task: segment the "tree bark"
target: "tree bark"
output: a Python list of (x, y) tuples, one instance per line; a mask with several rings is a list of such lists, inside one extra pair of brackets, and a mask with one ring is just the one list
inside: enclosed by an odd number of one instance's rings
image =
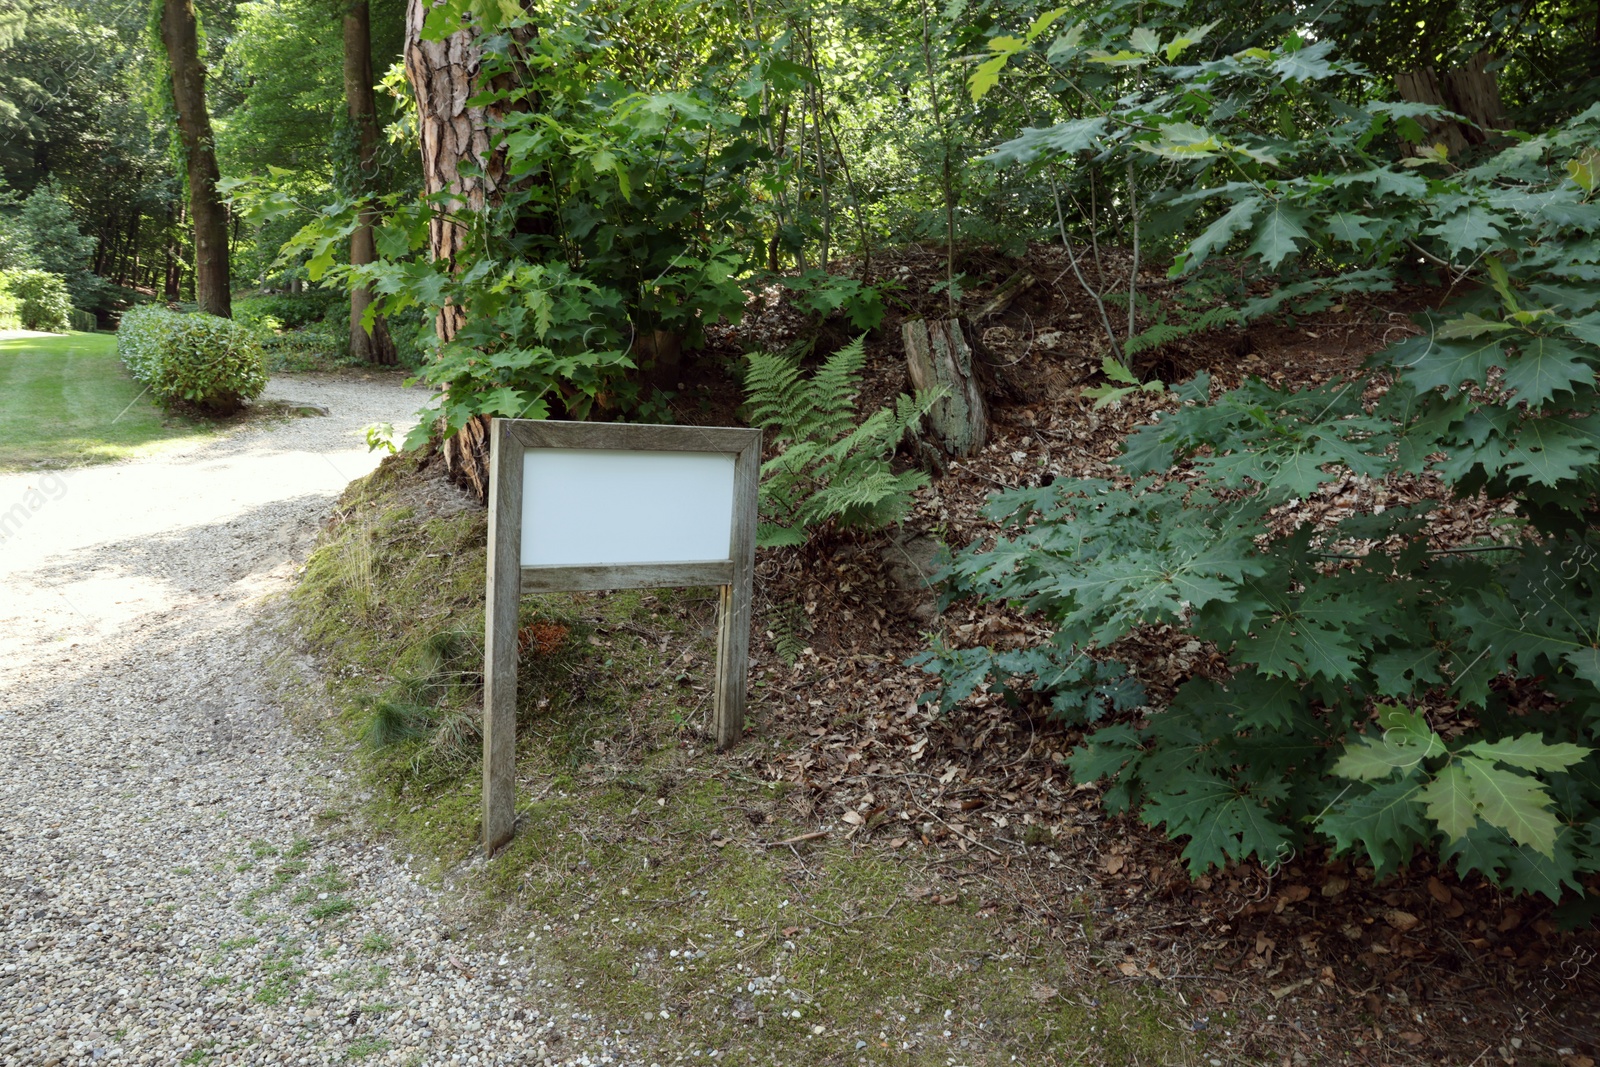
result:
[(169, 206), (168, 224), (165, 236), (165, 259), (163, 269), (163, 297), (169, 303), (178, 301), (181, 296), (181, 247), (177, 238), (177, 229), (185, 223), (185, 214), (183, 205), (179, 203), (174, 206)]
[[(366, 194), (370, 192), (377, 165), (378, 132), (371, 53), (370, 8), (368, 0), (352, 0), (343, 19), (344, 85), (348, 116), (357, 136), (357, 193)], [(396, 352), (383, 317), (376, 317), (370, 335), (362, 321), (375, 296), (368, 287), (351, 290), (350, 333), (350, 353), (361, 361), (382, 365), (395, 365)], [(374, 228), (378, 220), (376, 208), (369, 206), (362, 209), (359, 228), (351, 236), (350, 264), (357, 267), (376, 261)]]
[[(506, 88), (499, 80), (486, 85), (480, 77), (483, 56), (476, 30), (470, 26), (441, 41), (424, 41), (421, 33), (433, 0), (409, 0), (406, 19), (405, 63), (408, 80), (416, 97), (425, 194), (445, 198), (430, 220), (430, 251), (434, 258), (453, 265), (469, 234), (459, 215), (480, 212), (497, 200), (506, 180), (503, 153), (492, 148), (493, 128), (504, 111), (501, 105), (469, 106), (468, 101), (486, 90)], [(480, 415), (469, 421), (442, 449), (448, 471), (454, 480), (486, 502), (488, 493), (489, 418)], [(434, 324), (441, 343), (452, 340), (465, 322), (466, 309), (449, 304), (438, 313)], [(531, 26), (512, 30), (513, 41), (523, 45), (535, 36)]]
[(1504, 124), (1503, 114), (1496, 73), (1486, 69), (1490, 57), (1481, 51), (1459, 68), (1449, 71), (1441, 79), (1430, 66), (1398, 75), (1395, 79), (1396, 93), (1406, 100), (1449, 109), (1469, 120), (1470, 126), (1453, 119), (1424, 118), (1419, 121), (1430, 138), (1445, 145), (1451, 157), (1458, 156), (1474, 145), (1487, 143)]
[(222, 317), (231, 317), (231, 301), (228, 244), (228, 211), (216, 191), (220, 176), (214, 150), (213, 136), (205, 99), (205, 67), (199, 53), (196, 15), (193, 0), (163, 0), (160, 32), (168, 60), (181, 141), (184, 150), (195, 239), (196, 299), (203, 311)]
[(987, 404), (980, 384), (975, 376), (971, 350), (958, 317), (934, 321), (914, 319), (902, 323), (902, 336), (912, 386), (919, 391), (942, 388), (946, 395), (936, 402), (929, 415), (929, 425), (951, 455), (964, 456), (974, 455), (987, 442), (989, 421)]

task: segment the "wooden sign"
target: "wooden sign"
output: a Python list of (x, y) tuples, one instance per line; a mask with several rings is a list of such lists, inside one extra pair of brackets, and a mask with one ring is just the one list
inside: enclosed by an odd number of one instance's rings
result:
[(713, 727), (719, 749), (729, 747), (742, 731), (747, 682), (761, 434), (759, 429), (558, 422), (495, 419), (491, 434), (483, 744), (484, 845), (490, 855), (514, 834), (518, 613), (522, 593), (534, 592), (712, 585), (721, 587)]

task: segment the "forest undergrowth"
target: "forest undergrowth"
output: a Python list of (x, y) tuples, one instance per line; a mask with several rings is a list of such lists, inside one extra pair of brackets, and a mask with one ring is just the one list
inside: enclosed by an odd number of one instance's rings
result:
[[(595, 997), (617, 1026), (682, 1053), (721, 1048), (736, 1062), (965, 1062), (1514, 1063), (1590, 1067), (1600, 1035), (1592, 933), (1563, 932), (1543, 898), (1516, 896), (1422, 860), (1381, 880), (1369, 864), (1311, 849), (1270, 871), (1251, 861), (1191, 880), (1174, 843), (1131, 817), (1107, 817), (1098, 785), (1073, 781), (1065, 762), (1082, 737), (1037, 706), (1014, 707), (995, 692), (944, 712), (923, 700), (930, 679), (908, 663), (934, 632), (960, 644), (1017, 648), (1049, 633), (1012, 610), (959, 602), (942, 613), (926, 581), (940, 545), (965, 546), (996, 531), (979, 511), (990, 492), (1071, 477), (1121, 477), (1113, 464), (1128, 433), (1177, 402), (1170, 391), (1138, 391), (1100, 407), (1085, 392), (1101, 381), (1098, 326), (1055, 249), (1037, 245), (1021, 258), (976, 249), (965, 254), (973, 306), (1021, 271), (1038, 281), (975, 331), (996, 427), (984, 452), (939, 470), (902, 527), (883, 535), (837, 534), (761, 555), (748, 737), (725, 756), (709, 751), (710, 605), (696, 592), (549, 597), (524, 606), (518, 840), (488, 864), (472, 861), (478, 807), (475, 708), (482, 605), (482, 516), (443, 480), (436, 461), (404, 454), (352, 489), (295, 596), (300, 631), (327, 663), (347, 743), (378, 725), (412, 735), (366, 760), (376, 823), (437, 860), (440, 875), (482, 893), (486, 930), (530, 932), (560, 958), (573, 996)], [(1135, 366), (1172, 386), (1208, 370), (1214, 395), (1253, 375), (1287, 388), (1356, 376), (1366, 355), (1412, 330), (1409, 314), (1438, 303), (1439, 292), (1416, 286), (1291, 321), (1194, 334), (1148, 350)], [(1134, 632), (1116, 649), (1156, 701), (1186, 678), (1225, 668), (1214, 649), (1165, 627)], [(1439, 496), (1419, 480), (1350, 477), (1279, 510), (1273, 524), (1319, 523)], [(780, 293), (766, 293), (737, 328), (709, 331), (713, 353), (792, 343), (810, 322)], [(870, 339), (863, 412), (905, 390), (897, 322), (923, 309), (901, 300)], [(680, 422), (730, 422), (740, 391), (709, 359), (677, 395)], [(1481, 496), (1439, 506), (1427, 516), (1437, 541), (1463, 543), (1494, 528), (1504, 506)], [(913, 247), (878, 263), (919, 293), (946, 263)]]

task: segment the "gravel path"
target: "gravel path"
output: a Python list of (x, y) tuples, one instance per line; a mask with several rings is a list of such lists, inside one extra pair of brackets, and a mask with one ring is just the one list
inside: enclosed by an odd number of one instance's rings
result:
[(359, 429), (374, 420), (407, 424), (420, 399), (391, 381), (275, 379), (267, 396), (328, 407), (332, 415), (259, 424), (134, 462), (76, 470), (0, 476), (0, 1066), (28, 1067), (108, 1061), (143, 1064), (590, 1064), (636, 1062), (584, 1016), (563, 1008), (525, 946), (497, 946), (462, 941), (447, 899), (419, 884), (399, 857), (329, 811), (352, 787), (336, 759), (292, 730), (275, 697), (274, 672), (296, 669), (256, 610), (261, 597), (287, 588), (334, 496), (374, 464)]

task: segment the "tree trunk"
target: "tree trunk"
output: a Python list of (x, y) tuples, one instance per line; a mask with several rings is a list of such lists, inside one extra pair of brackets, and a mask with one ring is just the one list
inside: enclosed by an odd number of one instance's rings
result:
[(909, 320), (902, 325), (902, 335), (912, 385), (918, 391), (942, 388), (946, 395), (934, 405), (929, 416), (930, 426), (949, 452), (958, 456), (970, 456), (983, 447), (988, 435), (988, 411), (981, 387), (974, 374), (972, 354), (959, 318), (931, 321), (920, 319)]
[(228, 211), (216, 192), (220, 176), (214, 150), (213, 136), (205, 101), (205, 66), (199, 54), (196, 13), (192, 0), (163, 0), (160, 32), (169, 63), (174, 101), (186, 164), (195, 239), (196, 299), (203, 311), (222, 317), (231, 317), (231, 302), (228, 245)]
[[(471, 106), (467, 102), (483, 91), (507, 86), (480, 83), (482, 52), (475, 28), (469, 27), (441, 41), (425, 41), (421, 34), (432, 0), (409, 0), (406, 19), (405, 65), (408, 79), (416, 96), (425, 194), (446, 194), (445, 210), (435, 212), (430, 224), (430, 250), (434, 258), (453, 265), (469, 233), (455, 215), (481, 211), (496, 201), (505, 181), (503, 153), (491, 150), (492, 130), (502, 111), (498, 106)], [(442, 448), (447, 470), (456, 482), (487, 501), (489, 418), (479, 415), (454, 435)], [(465, 321), (466, 309), (446, 305), (435, 318), (436, 331), (441, 343), (452, 340)], [(524, 44), (535, 36), (530, 26), (512, 31), (513, 42)]]
[(1503, 124), (1503, 114), (1496, 73), (1487, 70), (1488, 54), (1480, 52), (1459, 68), (1446, 72), (1441, 80), (1429, 66), (1395, 76), (1396, 93), (1407, 101), (1432, 105), (1450, 110), (1469, 120), (1470, 126), (1453, 119), (1422, 118), (1418, 120), (1429, 138), (1444, 144), (1451, 157), (1457, 157), (1473, 145), (1486, 143)]
[[(368, 195), (375, 172), (378, 136), (371, 53), (370, 8), (368, 0), (354, 0), (346, 10), (343, 21), (344, 85), (349, 119), (357, 135), (357, 194)], [(370, 335), (362, 322), (373, 300), (373, 292), (367, 287), (351, 290), (350, 335), (350, 354), (364, 362), (385, 365), (396, 364), (396, 352), (384, 320), (376, 317)], [(358, 267), (376, 260), (374, 227), (378, 219), (376, 208), (369, 206), (362, 209), (359, 228), (351, 235), (350, 264)]]
[(183, 205), (178, 203), (175, 210), (169, 207), (163, 274), (163, 297), (169, 303), (178, 301), (181, 297), (181, 250), (175, 230), (185, 222)]
[(136, 283), (139, 273), (139, 259), (142, 219), (143, 211), (136, 207), (133, 214), (127, 245), (127, 253), (118, 271), (117, 284), (126, 285), (130, 276)]

